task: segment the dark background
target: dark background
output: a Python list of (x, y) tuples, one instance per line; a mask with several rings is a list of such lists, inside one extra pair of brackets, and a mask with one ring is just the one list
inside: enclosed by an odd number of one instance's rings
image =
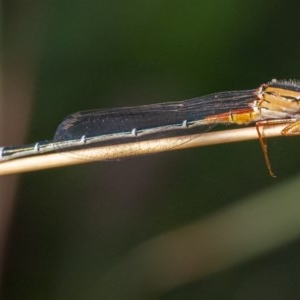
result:
[[(7, 243), (2, 285), (5, 299), (244, 299), (298, 299), (300, 295), (299, 274), (300, 231), (274, 248), (252, 256), (240, 263), (200, 276), (195, 275), (168, 288), (153, 288), (149, 278), (156, 275), (145, 272), (140, 274), (136, 266), (126, 266), (106, 285), (103, 281), (134, 249), (157, 236), (202, 220), (221, 210), (272, 190), (292, 181), (296, 182), (295, 189), (287, 189), (281, 194), (282, 210), (286, 208), (284, 200), (299, 198), (296, 178), (300, 164), (298, 138), (279, 138), (268, 141), (271, 161), (278, 179), (273, 179), (268, 175), (258, 141), (229, 144), (173, 152), (121, 161), (102, 162), (30, 173), (20, 176)], [(51, 139), (60, 121), (70, 113), (88, 109), (148, 104), (157, 102), (182, 100), (218, 91), (252, 89), (274, 78), (280, 79), (299, 78), (300, 61), (299, 14), (300, 4), (296, 2), (259, 0), (249, 1), (69, 1), (55, 0), (51, 1), (5, 1), (3, 11), (3, 66), (6, 88), (15, 97), (2, 99), (7, 109), (2, 144), (14, 144)], [(271, 212), (266, 210), (261, 225), (262, 232)], [(131, 277), (143, 278), (143, 283), (132, 283)], [(270, 234), (286, 237), (283, 231)], [(225, 238), (228, 233), (225, 229), (222, 234)], [(22, 134), (15, 134), (19, 127)]]

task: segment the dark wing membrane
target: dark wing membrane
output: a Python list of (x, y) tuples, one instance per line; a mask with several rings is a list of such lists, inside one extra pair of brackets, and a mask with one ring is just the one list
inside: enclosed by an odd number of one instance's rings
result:
[[(67, 117), (59, 126), (55, 134), (54, 141), (59, 142), (69, 140), (77, 140), (85, 136), (86, 138), (104, 135), (115, 135), (123, 133), (135, 131), (137, 133), (135, 139), (139, 139), (139, 132), (146, 131), (150, 129), (157, 128), (162, 130), (158, 130), (154, 133), (155, 137), (171, 136), (174, 130), (163, 130), (165, 128), (180, 126), (186, 120), (187, 124), (203, 119), (209, 116), (228, 112), (236, 109), (249, 108), (249, 103), (257, 97), (257, 90), (223, 92), (178, 102), (173, 102), (123, 108), (94, 110), (75, 113)], [(199, 127), (198, 132), (202, 132)]]

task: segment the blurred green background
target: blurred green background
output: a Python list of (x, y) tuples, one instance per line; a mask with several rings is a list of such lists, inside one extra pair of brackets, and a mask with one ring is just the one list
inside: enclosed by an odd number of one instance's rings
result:
[[(211, 215), (256, 195), (293, 181), (297, 182), (293, 189), (285, 189), (281, 198), (283, 211), (285, 199), (299, 199), (299, 181), (295, 180), (299, 169), (299, 138), (278, 138), (268, 141), (271, 161), (278, 179), (269, 178), (258, 141), (199, 148), (119, 161), (96, 163), (30, 173), (22, 175), (18, 186), (5, 259), (3, 286), (4, 299), (230, 299), (299, 299), (300, 240), (297, 235), (276, 247), (241, 262), (204, 275), (190, 274), (181, 282), (160, 288), (151, 283), (151, 278), (157, 276), (134, 264), (122, 266), (122, 262), (141, 245), (162, 234), (202, 221)], [(70, 113), (87, 109), (148, 104), (157, 102), (182, 100), (218, 91), (252, 89), (272, 79), (299, 78), (299, 62), (300, 44), (298, 15), (300, 3), (296, 2), (256, 0), (250, 1), (103, 1), (15, 1), (3, 1), (3, 55), (5, 88), (13, 90), (17, 96), (12, 99), (1, 99), (3, 106), (11, 107), (6, 116), (2, 144), (14, 144), (51, 139), (60, 121)], [(262, 232), (271, 212), (266, 210), (261, 225)], [(229, 234), (225, 228), (222, 234), (225, 239)], [(18, 126), (23, 135), (14, 134)], [(270, 235), (285, 235), (284, 231)], [(183, 263), (187, 256), (182, 254)]]

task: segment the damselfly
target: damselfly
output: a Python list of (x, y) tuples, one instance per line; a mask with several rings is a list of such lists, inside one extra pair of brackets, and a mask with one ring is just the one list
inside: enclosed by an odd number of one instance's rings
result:
[[(273, 80), (269, 83), (263, 84), (258, 88), (249, 90), (222, 92), (178, 102), (171, 102), (131, 107), (94, 110), (75, 113), (67, 117), (58, 127), (52, 141), (44, 141), (21, 146), (9, 146), (0, 148), (0, 160), (6, 160), (58, 151), (72, 153), (72, 150), (87, 149), (86, 155), (83, 159), (93, 158), (97, 157), (97, 151), (92, 150), (101, 147), (135, 143), (139, 143), (171, 137), (179, 137), (196, 134), (211, 130), (217, 124), (245, 125), (255, 124), (266, 163), (270, 174), (274, 176), (272, 172), (262, 129), (265, 125), (288, 124), (283, 130), (281, 135), (300, 135), (300, 83), (295, 81), (279, 81)], [(165, 151), (175, 146), (171, 144), (163, 147), (158, 151)], [(131, 156), (140, 155), (136, 149)]]

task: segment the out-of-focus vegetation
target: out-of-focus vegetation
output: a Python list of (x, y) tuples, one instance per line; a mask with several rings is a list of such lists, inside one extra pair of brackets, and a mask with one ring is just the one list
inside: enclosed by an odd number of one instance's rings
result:
[[(295, 299), (299, 297), (300, 242), (297, 231), (298, 207), (299, 189), (295, 177), (299, 170), (299, 138), (278, 138), (268, 142), (271, 161), (278, 179), (269, 178), (258, 141), (171, 152), (148, 157), (84, 165), (25, 174), (20, 179), (5, 260), (3, 290), (5, 299), (239, 299)], [(5, 1), (3, 12), (3, 58), (6, 89), (11, 89), (11, 98), (1, 99), (1, 106), (9, 108), (5, 115), (3, 145), (51, 139), (59, 122), (68, 114), (82, 110), (180, 100), (219, 91), (255, 88), (273, 78), (300, 78), (298, 63), (300, 50), (298, 13), (300, 4), (275, 0), (233, 1), (44, 1)]]

